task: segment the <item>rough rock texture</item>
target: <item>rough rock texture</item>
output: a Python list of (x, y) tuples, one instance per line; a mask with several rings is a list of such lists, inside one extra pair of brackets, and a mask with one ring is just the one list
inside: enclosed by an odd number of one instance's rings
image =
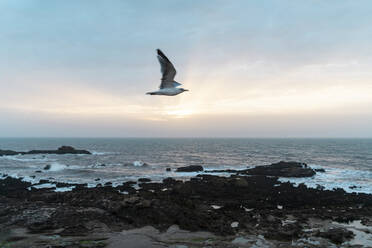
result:
[(91, 154), (89, 151), (85, 150), (78, 150), (70, 146), (62, 146), (55, 150), (33, 150), (26, 152), (20, 152), (9, 150), (0, 150), (0, 156), (11, 155), (17, 155), (36, 154)]
[(281, 162), (263, 166), (257, 166), (253, 168), (240, 170), (234, 170), (230, 169), (224, 170), (206, 170), (206, 172), (221, 173), (234, 173), (242, 175), (263, 175), (267, 176), (290, 177), (311, 177), (316, 174), (315, 170), (314, 170), (303, 163), (295, 162), (287, 162), (281, 161)]
[(326, 238), (337, 244), (340, 244), (354, 237), (355, 236), (352, 231), (349, 231), (344, 228), (335, 228), (322, 232), (320, 232), (317, 234), (318, 236)]
[[(109, 184), (86, 189), (86, 185), (76, 185), (71, 192), (55, 192), (51, 189), (37, 189), (32, 187), (28, 190), (31, 184), (9, 177), (0, 180), (0, 231), (26, 227), (29, 232), (37, 234), (48, 233), (62, 237), (83, 236), (95, 233), (107, 233), (151, 225), (161, 231), (165, 231), (173, 225), (178, 225), (181, 229), (191, 231), (208, 231), (221, 237), (240, 235), (247, 237), (257, 237), (257, 245), (266, 242), (287, 245), (267, 247), (292, 247), (288, 244), (305, 242), (310, 238), (325, 240), (338, 244), (353, 237), (349, 232), (336, 229), (325, 230), (312, 226), (313, 220), (345, 223), (354, 220), (363, 220), (363, 223), (372, 223), (372, 195), (365, 194), (347, 193), (343, 189), (327, 190), (307, 188), (303, 183), (296, 187), (289, 183), (280, 183), (277, 177), (258, 175), (233, 175), (229, 177), (221, 177), (203, 174), (184, 182), (170, 178), (164, 179), (162, 183), (146, 182), (139, 185), (139, 190), (132, 186), (137, 182), (126, 182), (116, 187)], [(234, 242), (254, 242), (246, 239), (238, 239)], [(61, 183), (55, 187), (64, 187), (72, 185)], [(288, 167), (280, 165), (281, 170)], [(221, 247), (237, 247), (228, 245)]]
[(267, 166), (258, 166), (254, 168), (247, 170), (247, 174), (254, 175), (278, 176), (281, 177), (310, 177), (315, 175), (317, 173), (311, 168), (307, 167), (307, 165), (303, 163), (293, 162), (288, 162), (280, 161), (282, 162), (272, 164)]
[(201, 166), (199, 165), (189, 165), (191, 166), (181, 167), (177, 168), (176, 172), (197, 172), (202, 171), (205, 169)]

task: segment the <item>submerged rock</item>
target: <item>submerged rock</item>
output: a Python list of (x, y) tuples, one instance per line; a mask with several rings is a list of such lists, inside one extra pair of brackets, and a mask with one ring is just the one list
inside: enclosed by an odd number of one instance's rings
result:
[(181, 167), (177, 168), (176, 172), (195, 172), (202, 171), (205, 169), (202, 166), (198, 165), (189, 165), (191, 166)]

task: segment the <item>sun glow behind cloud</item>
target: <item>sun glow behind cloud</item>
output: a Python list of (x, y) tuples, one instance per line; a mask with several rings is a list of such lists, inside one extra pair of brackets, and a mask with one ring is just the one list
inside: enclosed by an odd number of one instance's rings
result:
[[(350, 111), (358, 111), (358, 108), (372, 104), (372, 86), (367, 82), (361, 82), (357, 81), (344, 83), (328, 84), (323, 81), (332, 80), (332, 78), (316, 82), (306, 88), (296, 82), (287, 82), (280, 79), (274, 79), (258, 82), (247, 82), (246, 87), (233, 87), (234, 82), (229, 82), (230, 76), (228, 70), (224, 76), (220, 75), (219, 79), (214, 78), (213, 73), (209, 78), (206, 74), (202, 78), (185, 77), (184, 87), (191, 90), (176, 97), (152, 97), (141, 94), (133, 96), (118, 96), (92, 88), (87, 88), (76, 83), (64, 84), (57, 83), (49, 86), (43, 84), (31, 95), (21, 95), (10, 99), (5, 97), (1, 102), (2, 107), (22, 112), (39, 112), (54, 115), (70, 115), (78, 120), (83, 116), (109, 116), (118, 118), (125, 116), (130, 118), (163, 121), (170, 120), (174, 118), (197, 118), (201, 115), (242, 115), (272, 115), (281, 114), (341, 112)], [(302, 76), (306, 79), (306, 75), (296, 75), (298, 82)], [(283, 86), (278, 88), (277, 84)]]
[[(34, 127), (27, 134), (44, 134), (45, 130), (50, 130), (51, 135), (57, 136), (61, 133), (68, 135), (78, 127), (75, 133), (84, 132), (88, 135), (158, 135), (158, 130), (163, 135), (179, 136), (180, 130), (188, 135), (208, 134), (208, 130), (216, 126), (213, 134), (230, 135), (233, 127), (237, 130), (234, 135), (245, 134), (257, 136), (271, 134), (279, 136), (285, 133), (277, 129), (277, 122), (289, 120), (285, 127), (289, 132), (300, 126), (304, 128), (292, 135), (308, 135), (321, 116), (330, 120), (310, 135), (327, 135), (338, 125), (344, 124), (337, 134), (351, 133), (350, 121), (354, 119), (359, 123), (355, 129), (372, 124), (372, 77), (370, 9), (369, 1), (357, 4), (350, 1), (340, 1), (336, 5), (327, 0), (316, 4), (303, 1), (242, 1), (230, 2), (224, 1), (192, 3), (186, 1), (177, 3), (150, 1), (146, 3), (117, 1), (107, 3), (92, 0), (95, 4), (89, 4), (84, 1), (64, 2), (55, 1), (32, 3), (20, 0), (15, 5), (13, 1), (2, 1), (0, 11), (0, 27), (2, 31), (0, 70), (0, 131), (9, 130), (9, 135), (16, 134), (30, 125)], [(178, 70), (176, 79), (189, 91), (174, 97), (145, 96), (145, 92), (158, 88), (160, 75), (155, 53), (156, 48), (162, 48)], [(170, 18), (157, 18), (164, 15)], [(263, 132), (262, 126), (268, 126)]]

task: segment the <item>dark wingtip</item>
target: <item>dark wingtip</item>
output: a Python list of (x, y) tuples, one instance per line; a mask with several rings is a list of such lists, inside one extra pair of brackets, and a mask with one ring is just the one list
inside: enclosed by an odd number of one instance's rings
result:
[(157, 54), (161, 57), (165, 59), (166, 61), (171, 62), (169, 60), (165, 55), (160, 49), (157, 49)]

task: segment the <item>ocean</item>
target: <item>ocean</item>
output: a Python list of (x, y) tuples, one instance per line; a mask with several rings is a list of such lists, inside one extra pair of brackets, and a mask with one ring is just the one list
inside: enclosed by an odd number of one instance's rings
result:
[[(280, 178), (281, 181), (289, 181), (297, 184), (304, 183), (310, 187), (323, 186), (328, 189), (340, 187), (349, 192), (355, 192), (372, 193), (372, 139), (302, 139), (298, 138), (278, 139), (227, 138), (0, 138), (0, 149), (7, 149), (19, 151), (26, 151), (34, 149), (56, 149), (63, 145), (67, 145), (90, 151), (93, 155), (28, 155), (6, 156), (0, 157), (0, 174), (5, 174), (15, 177), (22, 177), (27, 181), (37, 182), (41, 179), (50, 179), (61, 182), (80, 183), (86, 183), (92, 187), (99, 183), (111, 182), (115, 185), (141, 178), (149, 178), (156, 182), (168, 177), (186, 179), (200, 173), (177, 173), (173, 170), (178, 167), (192, 165), (201, 165), (206, 169), (240, 169), (283, 161), (296, 161), (305, 163), (314, 168), (324, 168), (327, 172), (318, 174), (312, 178)], [(50, 171), (43, 169), (47, 164), (51, 165)], [(171, 168), (172, 172), (167, 172), (165, 168)]]

